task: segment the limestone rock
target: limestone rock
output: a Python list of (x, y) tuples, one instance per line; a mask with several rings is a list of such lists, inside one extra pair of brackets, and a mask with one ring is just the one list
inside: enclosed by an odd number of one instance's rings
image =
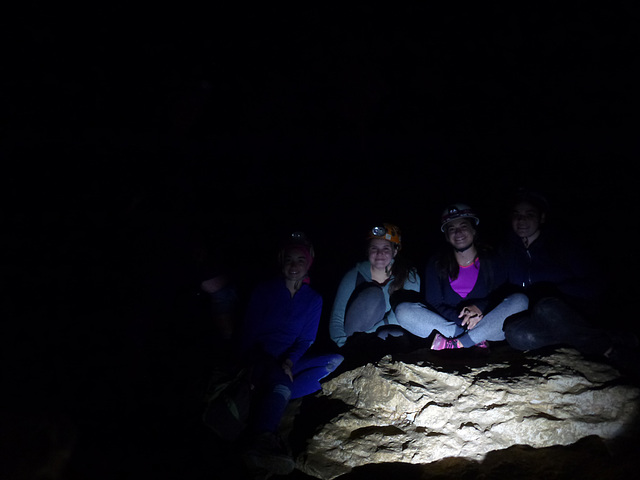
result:
[(360, 465), (391, 462), (413, 464), (425, 464), (451, 457), (481, 461), (489, 452), (517, 445), (526, 445), (537, 448), (559, 445), (569, 445), (592, 434), (610, 440), (622, 432), (638, 413), (639, 388), (619, 381), (619, 372), (608, 365), (586, 360), (576, 350), (560, 349), (549, 355), (522, 355), (516, 371), (509, 360), (499, 361), (477, 367), (452, 370), (428, 360), (408, 363), (393, 360), (390, 356), (343, 373), (325, 383), (317, 398), (322, 401), (341, 401), (346, 408), (319, 427), (297, 459), (297, 468), (314, 477), (329, 480), (346, 473)]

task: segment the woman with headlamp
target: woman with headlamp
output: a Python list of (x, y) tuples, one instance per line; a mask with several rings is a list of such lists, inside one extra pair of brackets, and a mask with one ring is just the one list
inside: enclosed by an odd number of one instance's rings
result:
[(358, 263), (344, 275), (338, 288), (330, 319), (330, 338), (340, 347), (344, 346), (348, 338), (357, 332), (373, 333), (379, 330), (379, 337), (384, 338), (382, 331), (393, 331), (381, 327), (397, 325), (395, 314), (392, 309), (390, 299), (394, 293), (403, 290), (420, 291), (420, 279), (415, 269), (409, 268), (399, 254), (401, 247), (401, 236), (399, 227), (388, 223), (371, 228), (367, 236), (367, 260)]
[(400, 326), (417, 336), (425, 338), (436, 332), (431, 348), (435, 350), (488, 346), (487, 341), (499, 341), (506, 340), (502, 328), (505, 318), (527, 309), (529, 299), (522, 293), (506, 295), (501, 292), (507, 281), (506, 272), (498, 258), (476, 241), (479, 219), (475, 212), (466, 204), (453, 204), (444, 209), (441, 220), (441, 228), (446, 244), (445, 248), (429, 260), (425, 275), (425, 303), (401, 303), (396, 308), (397, 320)]

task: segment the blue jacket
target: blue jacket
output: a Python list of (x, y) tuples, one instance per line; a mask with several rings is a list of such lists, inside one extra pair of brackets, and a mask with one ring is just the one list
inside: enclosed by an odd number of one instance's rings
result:
[(446, 319), (460, 325), (462, 320), (458, 316), (463, 307), (469, 305), (476, 305), (485, 315), (503, 299), (497, 296), (497, 292), (506, 282), (506, 272), (498, 256), (494, 255), (480, 256), (478, 279), (471, 292), (464, 298), (454, 291), (450, 284), (449, 279), (441, 277), (437, 264), (438, 255), (431, 257), (427, 265), (425, 275), (425, 293), (427, 305)]
[[(359, 263), (345, 274), (340, 283), (334, 302), (331, 315), (329, 327), (330, 333), (330, 338), (340, 347), (346, 343), (347, 337), (344, 327), (345, 316), (347, 305), (351, 296), (358, 285), (358, 273), (360, 273), (366, 282), (372, 282), (371, 271), (371, 263), (367, 260)], [(367, 333), (375, 332), (381, 326), (387, 324), (398, 325), (395, 314), (391, 307), (390, 300), (389, 287), (394, 277), (392, 276), (388, 282), (382, 287), (386, 304), (386, 314), (382, 321), (372, 327)], [(404, 290), (420, 291), (420, 277), (416, 274), (408, 277), (404, 285)]]
[(292, 298), (283, 278), (279, 278), (259, 285), (254, 291), (250, 299), (245, 317), (244, 330), (241, 339), (241, 349), (244, 354), (258, 347), (266, 353), (282, 361), (289, 359), (295, 364), (308, 349), (316, 338), (322, 307), (322, 297), (307, 284), (303, 284)]

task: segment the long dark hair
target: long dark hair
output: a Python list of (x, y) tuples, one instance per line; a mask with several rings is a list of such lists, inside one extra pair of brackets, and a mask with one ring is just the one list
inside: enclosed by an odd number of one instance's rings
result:
[(389, 286), (389, 295), (404, 288), (405, 282), (409, 279), (415, 282), (417, 274), (417, 270), (412, 267), (402, 252), (398, 251), (394, 259), (391, 272), (393, 279)]
[[(455, 256), (454, 248), (447, 244), (447, 246), (441, 249), (436, 258), (436, 268), (441, 279), (448, 281), (457, 279), (460, 271), (460, 267)], [(484, 258), (490, 255), (492, 250), (490, 246), (478, 242), (476, 237), (474, 243), (477, 253), (476, 257), (474, 260), (474, 265), (478, 268), (476, 260)]]

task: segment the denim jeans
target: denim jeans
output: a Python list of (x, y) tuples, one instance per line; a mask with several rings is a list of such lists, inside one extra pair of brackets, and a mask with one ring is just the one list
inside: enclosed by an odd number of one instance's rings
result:
[(398, 322), (402, 327), (417, 336), (426, 338), (435, 330), (444, 336), (450, 338), (457, 338), (467, 348), (485, 340), (494, 341), (506, 340), (502, 329), (505, 319), (512, 315), (527, 309), (528, 305), (528, 299), (526, 295), (517, 293), (507, 297), (497, 306), (485, 315), (479, 323), (472, 329), (468, 330), (432, 311), (422, 304), (418, 303), (403, 303), (397, 306), (395, 311)]
[(506, 319), (510, 316), (526, 310), (528, 307), (528, 297), (520, 293), (515, 293), (507, 297), (491, 311), (485, 315), (482, 319), (473, 329), (469, 330), (458, 338), (464, 347), (469, 347), (479, 343), (485, 340), (492, 341), (501, 341), (506, 339), (503, 330), (503, 325)]
[(275, 432), (279, 425), (283, 414), (290, 400), (308, 395), (321, 389), (320, 380), (335, 370), (345, 358), (340, 354), (305, 355), (292, 367), (293, 383), (284, 372), (280, 364), (274, 358), (265, 356), (256, 364), (253, 377), (254, 383), (262, 383), (263, 392), (257, 400), (258, 404), (255, 416), (254, 431), (259, 432), (269, 431)]
[(411, 333), (419, 337), (426, 338), (435, 330), (444, 336), (450, 338), (456, 337), (464, 332), (464, 328), (446, 319), (437, 313), (420, 303), (400, 303), (395, 310), (396, 318), (400, 326)]

